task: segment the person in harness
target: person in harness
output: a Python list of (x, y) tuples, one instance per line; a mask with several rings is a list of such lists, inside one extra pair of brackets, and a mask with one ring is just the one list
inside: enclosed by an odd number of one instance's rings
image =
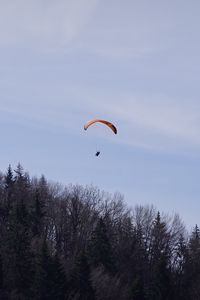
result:
[[(117, 128), (110, 122), (106, 120), (98, 119), (95, 118), (95, 119), (90, 120), (85, 123), (84, 126), (84, 130), (87, 130), (88, 128), (89, 127), (95, 123), (99, 122), (102, 123), (110, 128), (114, 134), (117, 134)], [(95, 156), (99, 157), (98, 156), (100, 155), (100, 151), (96, 151)]]
[(98, 156), (99, 156), (100, 152), (101, 151), (97, 151), (95, 155)]

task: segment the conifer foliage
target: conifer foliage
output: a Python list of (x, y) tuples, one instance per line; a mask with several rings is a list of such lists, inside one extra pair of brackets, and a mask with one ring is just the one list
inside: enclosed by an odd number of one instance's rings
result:
[(199, 226), (195, 226), (191, 234), (187, 233), (181, 220), (177, 215), (169, 217), (159, 212), (152, 206), (128, 208), (123, 201), (120, 194), (111, 195), (91, 186), (69, 185), (65, 187), (60, 185), (48, 182), (44, 176), (40, 178), (31, 178), (19, 163), (14, 171), (10, 165), (5, 174), (1, 174), (0, 179), (0, 299), (5, 300), (105, 300), (178, 300), (189, 300), (200, 299), (200, 233)]

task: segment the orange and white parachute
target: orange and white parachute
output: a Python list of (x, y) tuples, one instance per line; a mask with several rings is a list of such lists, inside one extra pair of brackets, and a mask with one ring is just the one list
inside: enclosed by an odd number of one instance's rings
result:
[(84, 128), (86, 131), (88, 127), (97, 122), (103, 123), (104, 124), (110, 128), (116, 135), (117, 133), (117, 129), (112, 123), (105, 120), (97, 119), (93, 119), (89, 121), (84, 124)]

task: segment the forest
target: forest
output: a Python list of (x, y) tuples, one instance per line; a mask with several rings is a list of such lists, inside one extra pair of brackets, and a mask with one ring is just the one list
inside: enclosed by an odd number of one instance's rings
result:
[[(68, 184), (64, 186), (58, 183), (48, 181), (43, 175), (39, 178), (31, 177), (19, 163), (14, 170), (9, 164), (7, 171), (0, 173), (0, 300), (59, 300), (63, 299), (72, 300), (191, 300), (200, 299), (200, 232), (198, 226), (194, 224), (193, 230), (188, 233), (183, 222), (177, 213), (171, 216), (158, 211), (153, 205), (128, 207), (120, 193), (111, 194), (101, 190), (97, 187)], [(137, 199), (133, 199), (133, 203), (137, 203)]]

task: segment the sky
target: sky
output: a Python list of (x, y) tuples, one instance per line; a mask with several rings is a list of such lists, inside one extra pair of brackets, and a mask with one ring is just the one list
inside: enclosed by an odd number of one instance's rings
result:
[[(120, 192), (129, 206), (152, 204), (159, 210), (171, 214), (178, 213), (189, 229), (200, 222), (200, 83), (200, 45), (199, 38), (200, 18), (200, 2), (196, 0), (191, 1), (171, 0), (166, 1), (154, 0), (56, 0), (0, 0), (0, 134), (1, 138), (0, 157), (0, 168), (4, 173), (10, 163), (14, 169), (19, 161), (27, 172), (32, 176), (46, 175), (47, 179), (66, 184), (94, 185), (110, 193)], [(101, 124), (96, 124), (84, 132), (83, 127), (85, 122), (96, 117), (111, 121), (118, 129), (117, 135)], [(100, 157), (94, 157), (97, 150), (101, 151)]]

